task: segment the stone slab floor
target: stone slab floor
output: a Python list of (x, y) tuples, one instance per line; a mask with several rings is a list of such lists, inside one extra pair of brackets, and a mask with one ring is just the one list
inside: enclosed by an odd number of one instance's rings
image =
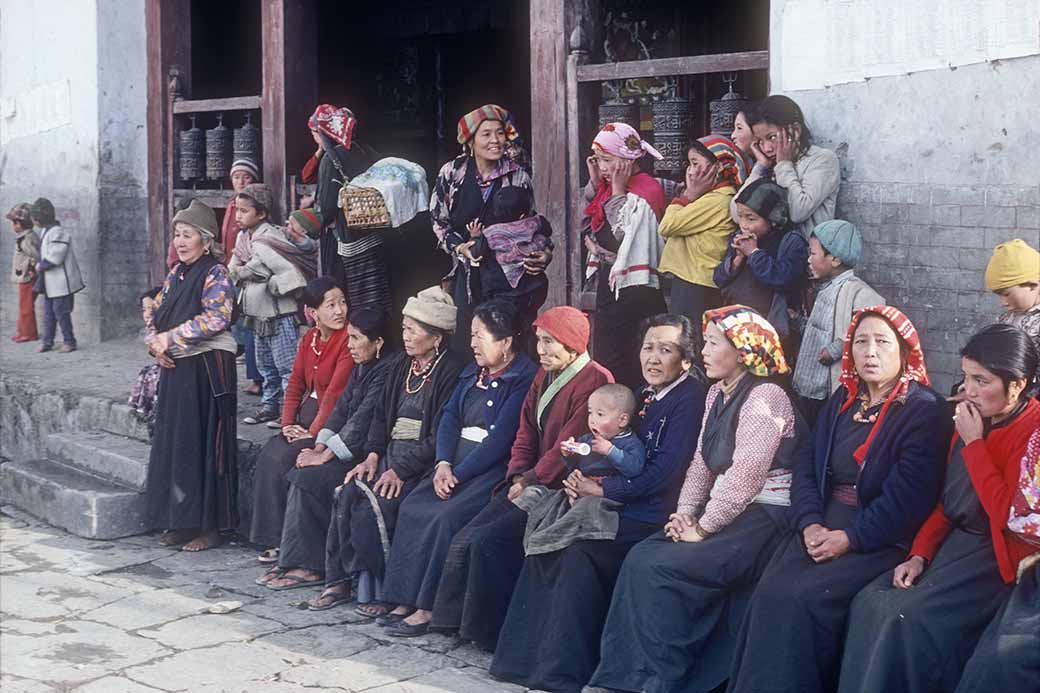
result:
[[(234, 543), (196, 555), (159, 547), (153, 535), (101, 542), (78, 538), (7, 507), (0, 509), (0, 688), (5, 693), (141, 693), (161, 691), (188, 691), (200, 693), (345, 693), (359, 690), (374, 693), (475, 693), (525, 690), (492, 680), (487, 673), (489, 655), (456, 639), (438, 634), (404, 641), (385, 636), (375, 624), (359, 622), (350, 605), (323, 612), (302, 611), (294, 605), (316, 593), (312, 588), (275, 593), (252, 583), (261, 570), (252, 549)], [(209, 613), (214, 603), (240, 601), (243, 606), (228, 614)]]

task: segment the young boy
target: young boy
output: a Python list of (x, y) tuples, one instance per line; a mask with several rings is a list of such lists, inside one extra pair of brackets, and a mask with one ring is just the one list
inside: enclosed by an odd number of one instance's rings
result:
[(32, 204), (30, 212), (33, 223), (41, 229), (41, 258), (37, 266), (38, 277), (34, 291), (45, 295), (43, 340), (37, 351), (47, 352), (53, 349), (57, 326), (60, 325), (64, 343), (59, 352), (64, 353), (75, 351), (77, 347), (71, 316), (74, 306), (74, 295), (85, 288), (72, 244), (71, 232), (61, 226), (56, 219), (54, 205), (47, 199), (41, 197)]
[(31, 209), (29, 203), (20, 203), (11, 209), (5, 217), (11, 222), (12, 231), (16, 234), (11, 280), (18, 285), (19, 306), (15, 334), (11, 337), (12, 341), (19, 343), (37, 340), (38, 336), (34, 305), (35, 297), (32, 289), (36, 278), (36, 266), (40, 258), (40, 239), (33, 229), (33, 223), (31, 219)]
[(561, 452), (563, 456), (577, 462), (577, 468), (586, 476), (601, 477), (622, 475), (627, 478), (633, 478), (642, 472), (646, 459), (645, 447), (640, 439), (629, 429), (638, 404), (631, 389), (619, 384), (608, 384), (600, 387), (591, 394), (588, 401), (588, 424), (591, 432), (580, 437), (575, 441), (572, 437), (561, 444)]
[(295, 263), (286, 256), (282, 249), (293, 246), (285, 231), (269, 222), (272, 199), (270, 189), (265, 184), (250, 184), (236, 196), (236, 218), (241, 230), (228, 267), (230, 276), (238, 290), (238, 301), (246, 326), (254, 331), (257, 363), (264, 380), (260, 405), (255, 414), (242, 420), (247, 424), (265, 423), (279, 418), (282, 394), (287, 386), (296, 352), (298, 338), (297, 303), (293, 294), (306, 285), (306, 278)]
[(1020, 238), (996, 246), (985, 272), (986, 288), (998, 295), (1005, 310), (998, 318), (999, 322), (1014, 325), (1026, 332), (1040, 350), (1040, 253)]
[(793, 375), (792, 386), (799, 396), (802, 412), (810, 426), (814, 424), (820, 410), (837, 387), (841, 369), (840, 363), (844, 339), (853, 314), (860, 309), (884, 304), (885, 300), (865, 282), (853, 273), (862, 253), (862, 237), (857, 227), (847, 221), (835, 219), (821, 223), (810, 234), (808, 264), (810, 277), (816, 281), (816, 300), (803, 332), (801, 345)]

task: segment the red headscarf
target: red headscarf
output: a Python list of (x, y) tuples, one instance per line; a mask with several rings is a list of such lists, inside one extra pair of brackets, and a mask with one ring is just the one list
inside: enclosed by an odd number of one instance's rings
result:
[(568, 306), (558, 306), (549, 309), (540, 314), (533, 322), (533, 326), (542, 328), (562, 344), (578, 354), (587, 352), (590, 333), (590, 325), (587, 317), (578, 309)]
[(859, 396), (860, 377), (856, 371), (852, 353), (852, 345), (857, 327), (864, 317), (879, 317), (886, 321), (901, 338), (909, 350), (903, 370), (896, 385), (888, 396), (871, 431), (863, 445), (854, 452), (854, 457), (861, 466), (872, 441), (878, 431), (892, 403), (897, 399), (906, 395), (911, 382), (917, 382), (926, 386), (930, 384), (926, 368), (924, 355), (916, 329), (907, 316), (893, 306), (876, 306), (863, 309), (855, 313), (849, 326), (844, 342), (840, 383), (846, 387), (848, 394), (841, 408), (842, 412), (848, 410)]
[(337, 108), (328, 104), (323, 104), (318, 106), (308, 121), (310, 129), (318, 131), (326, 135), (346, 149), (350, 150), (352, 142), (352, 133), (357, 122), (351, 110), (345, 107)]

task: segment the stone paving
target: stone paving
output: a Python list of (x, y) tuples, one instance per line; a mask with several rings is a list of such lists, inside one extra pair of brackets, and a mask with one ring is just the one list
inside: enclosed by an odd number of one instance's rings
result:
[[(0, 509), (0, 688), (5, 693), (142, 693), (160, 691), (190, 691), (194, 693), (345, 693), (355, 691), (378, 693), (450, 693), (523, 692), (524, 688), (494, 681), (487, 673), (490, 655), (455, 638), (437, 634), (403, 641), (386, 636), (378, 626), (360, 621), (350, 605), (317, 613), (295, 607), (317, 592), (313, 588), (274, 593), (252, 583), (261, 570), (252, 548), (235, 543), (195, 555), (158, 546), (153, 535), (110, 541), (80, 539), (7, 507)], [(227, 614), (209, 613), (215, 603), (238, 601), (242, 606)]]

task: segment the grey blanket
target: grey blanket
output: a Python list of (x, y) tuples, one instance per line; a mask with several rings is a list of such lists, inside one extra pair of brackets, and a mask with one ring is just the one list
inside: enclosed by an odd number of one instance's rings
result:
[(525, 555), (545, 554), (561, 550), (580, 540), (612, 540), (616, 538), (619, 522), (618, 511), (623, 504), (601, 497), (581, 497), (571, 506), (565, 492), (538, 485), (528, 487), (512, 503), (528, 514), (524, 540)]

